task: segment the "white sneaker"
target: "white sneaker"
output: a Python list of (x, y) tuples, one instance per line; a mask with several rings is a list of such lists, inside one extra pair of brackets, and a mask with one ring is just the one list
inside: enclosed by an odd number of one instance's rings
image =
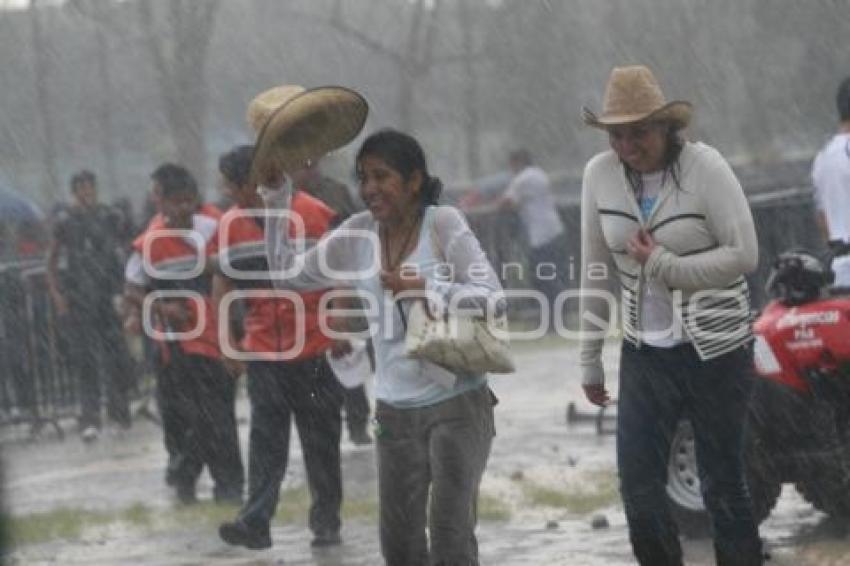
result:
[(88, 426), (82, 431), (81, 436), (82, 440), (87, 443), (93, 442), (97, 440), (100, 434), (99, 429), (93, 426)]

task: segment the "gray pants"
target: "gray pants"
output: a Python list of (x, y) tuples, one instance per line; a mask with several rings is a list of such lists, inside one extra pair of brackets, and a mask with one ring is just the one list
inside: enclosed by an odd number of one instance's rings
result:
[[(379, 401), (376, 407), (380, 513), (380, 536), (382, 552), (388, 566), (478, 566), (478, 549), (474, 531), (477, 521), (477, 501), (479, 487), (495, 432), (493, 410), (496, 399), (486, 385), (435, 405), (421, 408), (397, 409)], [(430, 555), (426, 523), (430, 536)]]

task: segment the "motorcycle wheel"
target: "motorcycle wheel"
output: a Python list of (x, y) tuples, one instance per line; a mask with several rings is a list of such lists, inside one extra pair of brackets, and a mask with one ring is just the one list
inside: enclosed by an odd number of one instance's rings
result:
[[(667, 495), (670, 508), (681, 533), (691, 538), (700, 538), (710, 535), (710, 518), (704, 504), (697, 464), (693, 430), (690, 421), (684, 420), (679, 423), (677, 431), (672, 441), (668, 469)], [(746, 440), (745, 472), (753, 507), (754, 518), (758, 524), (768, 516), (775, 505), (781, 490), (781, 483), (771, 471), (768, 460), (755, 435), (750, 432)]]

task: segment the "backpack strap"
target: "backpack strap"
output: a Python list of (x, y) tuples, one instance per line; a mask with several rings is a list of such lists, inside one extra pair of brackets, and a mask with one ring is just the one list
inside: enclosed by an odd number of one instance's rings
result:
[(447, 258), (440, 243), (436, 227), (436, 217), (437, 207), (432, 205), (428, 207), (427, 212), (430, 216), (429, 221), (429, 233), (433, 251), (439, 260), (443, 263), (447, 262)]

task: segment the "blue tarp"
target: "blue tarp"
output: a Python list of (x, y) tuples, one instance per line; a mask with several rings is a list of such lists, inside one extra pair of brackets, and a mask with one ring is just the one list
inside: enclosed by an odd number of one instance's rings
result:
[(38, 223), (44, 221), (44, 215), (38, 206), (31, 201), (17, 193), (9, 187), (0, 185), (0, 222), (8, 223)]

